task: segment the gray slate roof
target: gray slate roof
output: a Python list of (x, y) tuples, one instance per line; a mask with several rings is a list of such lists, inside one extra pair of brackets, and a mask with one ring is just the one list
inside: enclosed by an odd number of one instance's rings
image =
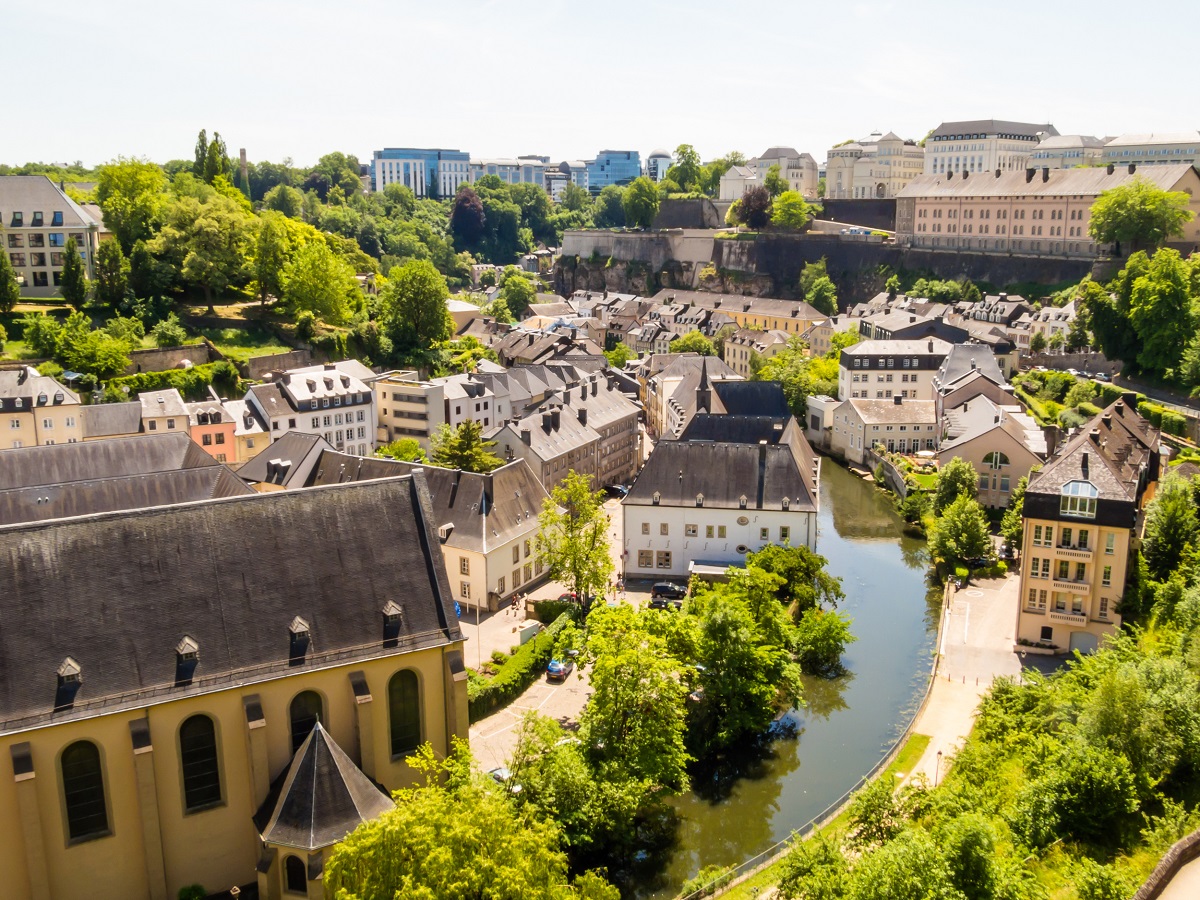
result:
[(186, 433), (179, 432), (24, 448), (4, 451), (0, 468), (0, 491), (40, 485), (61, 485), (66, 483), (156, 473), (198, 467), (217, 467), (221, 464), (195, 444)]
[(140, 433), (142, 405), (138, 400), (118, 403), (99, 403), (82, 407), (80, 411), (85, 440), (135, 434)]
[(394, 802), (360, 770), (318, 722), (293, 757), (280, 793), (269, 818), (260, 833), (264, 842), (311, 851), (326, 847), (338, 842), (360, 825), (394, 808)]
[[(227, 689), (233, 679), (247, 685), (283, 674), (461, 641), (424, 478), (415, 475), (360, 484), (262, 494), (66, 520), (57, 523), (0, 527), (0, 569), (6, 576), (0, 598), (0, 733), (94, 713), (136, 708), (176, 697)], [(71, 709), (54, 713), (57, 669), (68, 656), (80, 663), (83, 681)], [(199, 645), (200, 662), (191, 685), (175, 685), (176, 645), (187, 635)], [(311, 643), (302, 666), (290, 665), (289, 625), (299, 615), (310, 625)], [(403, 606), (396, 647), (384, 646), (383, 608), (391, 601)]]
[(962, 134), (982, 134), (986, 135), (1007, 134), (1035, 137), (1040, 132), (1052, 137), (1059, 133), (1053, 125), (1017, 122), (1004, 120), (988, 119), (990, 120), (974, 120), (950, 122), (943, 122), (929, 135), (929, 139)]
[[(12, 369), (0, 369), (0, 411), (6, 412), (27, 411), (33, 409), (79, 403), (78, 395), (49, 376), (42, 376), (31, 366), (20, 366)], [(20, 407), (15, 404), (18, 397), (23, 401)]]
[(63, 211), (63, 225), (58, 227), (79, 229), (91, 224), (92, 220), (79, 205), (62, 191), (55, 182), (45, 175), (0, 175), (0, 212), (5, 228), (10, 224), (13, 211), (24, 212), (24, 227), (31, 227), (33, 211), (42, 211), (44, 215), (44, 227), (50, 227), (54, 211)]
[(1110, 175), (1105, 167), (1043, 170), (1027, 182), (1025, 171), (1003, 172), (998, 178), (987, 172), (965, 177), (961, 175), (929, 174), (917, 176), (897, 196), (901, 198), (944, 198), (965, 196), (991, 198), (1036, 196), (1055, 197), (1061, 196), (1094, 197), (1105, 191), (1141, 178), (1163, 190), (1179, 190), (1195, 186), (1196, 174), (1192, 166), (1186, 164), (1137, 166), (1134, 173), (1130, 173), (1127, 166), (1117, 166)]

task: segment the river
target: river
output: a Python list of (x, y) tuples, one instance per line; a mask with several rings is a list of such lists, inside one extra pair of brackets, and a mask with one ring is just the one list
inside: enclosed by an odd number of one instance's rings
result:
[(640, 898), (674, 898), (683, 882), (705, 865), (735, 865), (759, 853), (808, 823), (851, 788), (884, 756), (915, 715), (932, 668), (941, 590), (927, 586), (924, 542), (904, 535), (889, 498), (830, 460), (822, 460), (817, 551), (828, 559), (830, 571), (842, 579), (846, 598), (839, 608), (853, 619), (852, 630), (857, 639), (843, 655), (848, 674), (835, 680), (806, 679), (807, 707), (794, 714), (799, 724), (799, 736), (775, 740), (756, 758), (743, 763), (734, 777), (718, 777), (693, 785), (693, 792), (674, 801), (681, 820), (677, 845), (661, 878), (637, 893)]

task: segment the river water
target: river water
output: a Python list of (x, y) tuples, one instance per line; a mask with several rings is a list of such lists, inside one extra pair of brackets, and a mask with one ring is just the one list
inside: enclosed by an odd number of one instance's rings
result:
[(762, 752), (740, 763), (735, 774), (722, 773), (693, 784), (693, 792), (674, 802), (681, 819), (678, 844), (659, 880), (638, 892), (639, 898), (674, 898), (683, 882), (705, 865), (735, 865), (763, 851), (812, 820), (857, 783), (879, 762), (916, 715), (932, 666), (942, 590), (927, 586), (924, 541), (905, 536), (888, 496), (829, 460), (823, 460), (817, 551), (828, 559), (830, 572), (842, 578), (846, 599), (838, 609), (852, 618), (855, 641), (842, 658), (849, 673), (835, 680), (806, 679), (806, 708), (795, 713), (799, 728), (798, 737), (776, 739)]

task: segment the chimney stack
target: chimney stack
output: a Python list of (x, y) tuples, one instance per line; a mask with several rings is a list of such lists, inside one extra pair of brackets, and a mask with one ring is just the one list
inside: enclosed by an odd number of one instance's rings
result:
[(1047, 167), (1042, 167), (1042, 182), (1044, 183), (1048, 182), (1050, 174), (1050, 169)]
[(523, 444), (531, 445), (531, 430), (528, 428), (522, 428), (520, 431), (520, 438)]
[(1110, 175), (1114, 174), (1115, 168), (1114, 163), (1109, 163), (1106, 168), (1107, 174)]
[(932, 353), (934, 349), (933, 339), (928, 340), (928, 352)]
[(1026, 184), (1030, 183), (1033, 179), (1036, 169), (1031, 167), (1025, 169), (1026, 179)]
[(559, 430), (561, 422), (561, 411), (558, 407), (550, 412), (552, 425), (554, 430)]
[(1001, 177), (1002, 173), (1002, 170), (998, 167), (995, 171), (995, 176), (997, 179)]
[(1130, 163), (1128, 166), (1128, 174), (1134, 174), (1137, 168), (1136, 163)]
[(587, 426), (587, 408), (580, 408), (578, 411), (578, 419), (581, 424)]
[(552, 429), (552, 418), (550, 412), (544, 412), (542, 415), (542, 427), (545, 432), (549, 433)]

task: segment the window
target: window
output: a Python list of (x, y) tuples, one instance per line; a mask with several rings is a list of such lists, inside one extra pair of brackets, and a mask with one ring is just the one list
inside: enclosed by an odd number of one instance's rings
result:
[(15, 267), (24, 267), (26, 264), (26, 255), (23, 253), (9, 253), (11, 264)]
[(653, 567), (653, 551), (647, 550), (638, 550), (638, 568), (645, 569)]
[(408, 669), (397, 672), (390, 680), (388, 686), (388, 700), (391, 754), (393, 758), (407, 754), (417, 748), (420, 744), (421, 733), (420, 720), (420, 699), (418, 678), (414, 672)]
[(519, 566), (512, 571), (512, 580), (514, 589), (520, 586), (521, 582), (521, 570)]
[(760, 529), (760, 540), (765, 542), (770, 540), (769, 529), (770, 528), (764, 527)]
[(992, 452), (985, 455), (983, 459), (984, 464), (992, 469), (999, 469), (1010, 464), (1009, 458), (1005, 454), (998, 452)]
[(1036, 604), (1037, 588), (1029, 588), (1027, 606), (1031, 609), (1036, 609)]
[(1075, 581), (1084, 581), (1086, 577), (1086, 567), (1085, 563), (1077, 562), (1075, 570)]
[(323, 704), (320, 695), (313, 691), (303, 691), (295, 696), (291, 702), (289, 710), (292, 750), (293, 754), (297, 751), (314, 727), (323, 717)]
[(1099, 618), (1104, 619), (1108, 619), (1108, 610), (1109, 602), (1108, 598), (1104, 598), (1102, 597), (1099, 602)]
[(1080, 529), (1078, 539), (1078, 548), (1084, 550), (1088, 549), (1089, 533), (1087, 529)]
[(285, 890), (290, 893), (301, 894), (307, 896), (307, 873), (305, 864), (300, 857), (293, 855), (288, 855), (285, 860), (284, 870), (285, 878)]
[(531, 542), (528, 538), (524, 542), (524, 558), (528, 559), (531, 554)]
[(202, 437), (202, 442), (203, 446), (212, 446), (212, 434), (203, 434)]
[(669, 569), (672, 565), (672, 555), (670, 551), (657, 551), (656, 558), (656, 567), (662, 569)]
[(1060, 514), (1068, 516), (1086, 518), (1095, 518), (1098, 491), (1090, 482), (1074, 481), (1069, 483), (1062, 488), (1060, 502)]
[(65, 245), (64, 235), (61, 233), (49, 233), (48, 238), (49, 246), (54, 247), (64, 247)]
[(471, 594), (470, 591), (470, 582), (466, 581), (462, 581), (460, 584), (460, 596), (465, 599), (470, 599)]
[(460, 557), (459, 561), (460, 567), (460, 574), (465, 575), (470, 575), (470, 559), (465, 557)]
[(644, 521), (641, 525), (641, 535), (650, 535), (650, 523)]
[(1112, 572), (1112, 566), (1104, 566), (1102, 572), (1102, 586), (1111, 586)]
[(191, 812), (210, 807), (221, 802), (221, 787), (214, 721), (208, 715), (194, 715), (184, 721), (179, 731), (180, 753), (186, 812)]
[(1060, 546), (1065, 547), (1070, 547), (1073, 533), (1071, 528), (1063, 528), (1061, 531)]
[(89, 741), (79, 741), (70, 745), (63, 751), (60, 762), (64, 800), (66, 811), (69, 837), (71, 841), (78, 841), (106, 835), (109, 831), (100, 754), (96, 745)]
[(1050, 558), (1046, 558), (1041, 561), (1042, 564), (1041, 569), (1041, 578), (1045, 579), (1049, 578)]
[(221, 445), (225, 443), (225, 433), (216, 433), (215, 444)]
[(694, 537), (698, 536), (698, 526), (694, 524), (685, 524), (685, 537)]
[(1066, 560), (1060, 560), (1058, 563), (1056, 578), (1060, 580), (1068, 580), (1069, 576), (1069, 562)]
[(1106, 534), (1105, 541), (1105, 555), (1113, 555), (1115, 551), (1115, 533), (1109, 532), (1111, 533)]
[(669, 524), (665, 522), (660, 523), (660, 535), (665, 536), (669, 535)]
[(779, 537), (780, 543), (785, 544), (789, 543), (790, 539), (790, 526), (781, 526), (779, 530)]
[(1002, 475), (1000, 478), (1000, 491), (1006, 493), (1010, 491), (1010, 476), (1006, 475)]
[(497, 593), (501, 595), (505, 594), (506, 588), (506, 579), (503, 577), (499, 577), (497, 584)]
[(726, 526), (722, 525), (718, 527), (718, 537), (722, 539), (726, 538), (727, 534), (726, 533)]

